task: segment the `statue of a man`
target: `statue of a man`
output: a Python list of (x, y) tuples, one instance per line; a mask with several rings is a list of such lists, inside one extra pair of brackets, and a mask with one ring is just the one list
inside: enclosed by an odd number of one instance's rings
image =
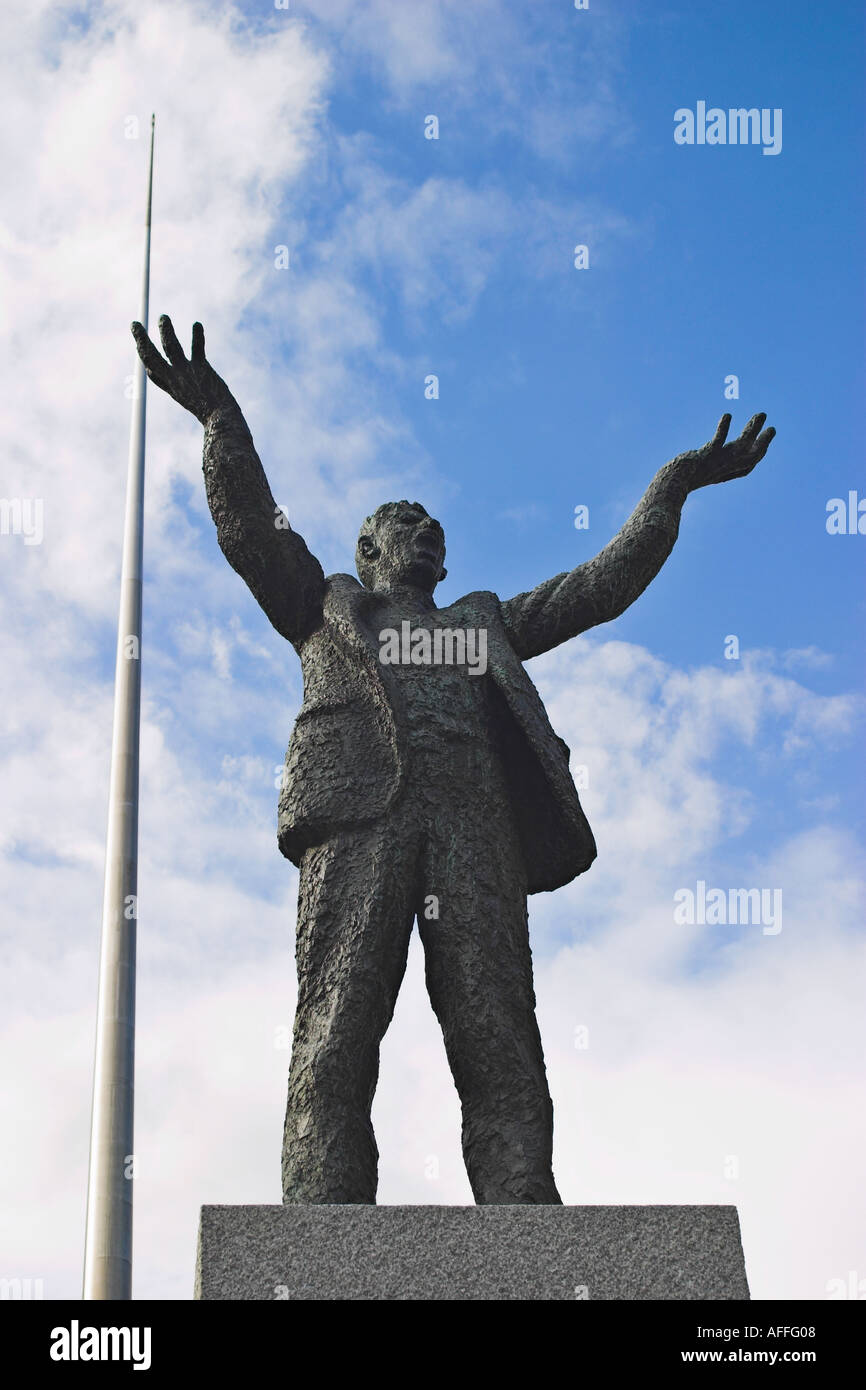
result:
[[(416, 917), (425, 954), (427, 985), (462, 1105), (464, 1158), (476, 1203), (559, 1203), (552, 1171), (552, 1110), (535, 1010), (526, 895), (558, 888), (589, 868), (597, 851), (568, 768), (569, 749), (554, 732), (522, 662), (624, 612), (657, 574), (676, 541), (682, 504), (692, 490), (749, 474), (775, 435), (756, 414), (736, 441), (725, 443), (731, 416), (724, 416), (711, 442), (664, 465), (619, 533), (595, 558), (504, 602), (491, 592), (473, 592), (440, 610), (432, 597), (444, 573), (444, 530), (419, 503), (385, 503), (363, 523), (356, 550), (357, 576), (326, 575), (276, 505), (239, 405), (205, 358), (203, 328), (195, 323), (188, 361), (167, 316), (159, 326), (166, 362), (137, 323), (132, 328), (148, 376), (204, 424), (204, 483), (220, 546), (278, 632), (294, 646), (303, 665), (304, 699), (290, 742), (279, 808), (279, 848), (299, 869), (297, 936), (298, 995), (283, 1151), (283, 1201), (307, 1203), (374, 1203), (378, 1154), (370, 1117), (378, 1073), (380, 1044), (392, 1017)], [(385, 633), (410, 637), (409, 655), (385, 661)], [(476, 661), (452, 659), (471, 650)]]

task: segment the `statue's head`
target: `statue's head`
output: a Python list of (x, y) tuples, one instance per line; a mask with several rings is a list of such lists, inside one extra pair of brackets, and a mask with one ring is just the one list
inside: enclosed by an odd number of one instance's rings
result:
[(444, 532), (439, 522), (432, 518), (420, 503), (404, 501), (384, 503), (363, 523), (356, 548), (356, 568), (362, 583), (370, 590), (382, 590), (398, 584), (410, 585), (432, 595), (435, 585), (447, 575), (443, 564), (445, 555)]

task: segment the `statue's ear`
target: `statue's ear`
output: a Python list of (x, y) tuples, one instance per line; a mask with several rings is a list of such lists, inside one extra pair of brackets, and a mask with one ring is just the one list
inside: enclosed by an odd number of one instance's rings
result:
[(371, 536), (363, 535), (359, 537), (358, 548), (367, 560), (375, 561), (379, 556), (380, 552), (379, 548), (375, 543)]

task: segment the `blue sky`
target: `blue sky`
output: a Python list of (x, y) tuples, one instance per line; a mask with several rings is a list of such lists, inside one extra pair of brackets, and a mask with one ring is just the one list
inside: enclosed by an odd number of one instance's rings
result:
[[(862, 444), (863, 300), (855, 292), (863, 246), (863, 132), (855, 117), (861, 79), (864, 19), (860, 5), (726, 6), (724, 22), (683, 6), (600, 6), (581, 14), (560, 3), (541, 3), (519, 18), (519, 32), (544, 52), (536, 92), (531, 69), (516, 76), (517, 99), (420, 82), (407, 100), (383, 90), (381, 63), (344, 56), (329, 111), (332, 142), (356, 142), (409, 190), (437, 178), (506, 195), (519, 206), (546, 200), (576, 209), (557, 246), (537, 248), (506, 225), (492, 232), (502, 252), (484, 289), (464, 316), (456, 298), (443, 316), (434, 301), (407, 317), (403, 296), (379, 266), (359, 282), (378, 303), (388, 348), (399, 360), (384, 371), (360, 353), (351, 360), (354, 378), (407, 422), (419, 450), (434, 462), (446, 496), (436, 504), (447, 531), (450, 575), (439, 601), (480, 586), (508, 595), (591, 556), (615, 533), (661, 463), (711, 436), (720, 413), (731, 409), (736, 433), (755, 410), (764, 410), (780, 435), (757, 472), (742, 483), (707, 490), (688, 501), (676, 553), (648, 592), (616, 625), (616, 635), (686, 667), (713, 662), (733, 677), (738, 667), (723, 658), (725, 636), (737, 634), (741, 650), (817, 648), (828, 660), (810, 671), (810, 686), (825, 693), (855, 689), (862, 680), (863, 571), (859, 536), (827, 536), (826, 501), (857, 488)], [(783, 150), (773, 158), (752, 147), (680, 147), (673, 142), (673, 111), (702, 99), (711, 105), (783, 108)], [(286, 220), (302, 212), (310, 230), (296, 251), (297, 275), (319, 260), (317, 237), (328, 241), (352, 172), (323, 181), (317, 165), (283, 205)], [(568, 121), (569, 94), (577, 107), (584, 34), (597, 20), (604, 32), (611, 138), (586, 139), (579, 119)], [(846, 749), (822, 758), (821, 775), (840, 795), (839, 817), (862, 828), (861, 762)], [(557, 141), (541, 152), (523, 138), (546, 81), (559, 92)], [(789, 811), (784, 774), (766, 785), (774, 808), (770, 835)], [(587, 204), (621, 229), (594, 239), (580, 211)], [(292, 420), (285, 418), (285, 455), (269, 459), (272, 478), (290, 469)], [(351, 569), (354, 532), (348, 525), (333, 567)], [(314, 525), (301, 496), (285, 498), (305, 535)], [(591, 241), (589, 271), (573, 269), (572, 242)], [(575, 504), (590, 505), (590, 530), (573, 529)], [(426, 371), (440, 376), (440, 400), (423, 398)], [(440, 139), (422, 139), (424, 116), (438, 114)], [(740, 400), (723, 397), (727, 374), (739, 376)], [(437, 208), (430, 207), (427, 234), (435, 245)], [(399, 369), (416, 361), (421, 375)]]
[[(0, 536), (0, 594), (5, 640), (2, 849), (9, 976), (2, 999), (3, 1122), (18, 1141), (3, 1154), (8, 1266), (0, 1274), (45, 1277), (48, 1298), (76, 1292), (80, 1268), (124, 477), (147, 146), (127, 125), (158, 111), (151, 318), (168, 311), (183, 342), (201, 318), (211, 359), (243, 405), (276, 497), (329, 572), (351, 570), (359, 522), (383, 499), (420, 499), (445, 524), (449, 571), (439, 602), (480, 587), (509, 596), (594, 555), (621, 525), (662, 463), (706, 441), (727, 409), (737, 431), (760, 409), (779, 434), (755, 474), (689, 498), (673, 557), (626, 615), (528, 666), (588, 785), (581, 795), (601, 851), (590, 873), (530, 905), (539, 1017), (556, 1113), (555, 1170), (566, 1202), (737, 1201), (754, 1295), (826, 1298), (829, 1281), (863, 1265), (862, 1142), (863, 845), (862, 537), (826, 534), (827, 500), (866, 490), (863, 468), (862, 6), (846, 3), (703, 6), (466, 0), (315, 0), (289, 8), (113, 0), (83, 6), (38, 4), (4, 18), (4, 168), (17, 193), (0, 251), (4, 375), (15, 384), (3, 416), (4, 496), (44, 499), (44, 541)], [(220, 554), (203, 494), (200, 427), (152, 387), (149, 396), (140, 871), (136, 1293), (188, 1298), (198, 1205), (279, 1201), (279, 1147), (295, 983), (291, 958), (297, 875), (276, 852), (276, 779), (301, 696), (299, 665)], [(374, 1106), (383, 1202), (468, 1202), (457, 1104), (414, 943)], [(698, 103), (783, 110), (783, 150), (675, 145), (674, 111)], [(673, 893), (697, 883), (782, 890), (784, 929), (675, 925)], [(590, 267), (574, 269), (575, 244), (589, 245)], [(574, 529), (575, 505), (589, 506), (589, 530)], [(727, 635), (739, 637), (740, 659), (724, 660)], [(739, 400), (723, 397), (728, 374), (739, 376)], [(274, 268), (278, 245), (290, 248), (290, 270)], [(424, 398), (427, 374), (439, 376), (439, 399)], [(439, 140), (423, 138), (429, 114), (439, 117)]]

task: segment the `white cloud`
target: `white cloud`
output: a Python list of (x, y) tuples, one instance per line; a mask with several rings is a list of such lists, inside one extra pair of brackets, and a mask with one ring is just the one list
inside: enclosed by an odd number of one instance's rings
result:
[(488, 138), (530, 148), (534, 155), (556, 161), (580, 159), (584, 151), (606, 143), (623, 143), (632, 137), (632, 123), (616, 95), (614, 81), (623, 60), (623, 18), (600, 7), (589, 16), (547, 5), (518, 10), (504, 0), (413, 0), (411, 6), (400, 0), (299, 0), (299, 13), (313, 15), (329, 38), (335, 63), (354, 74), (369, 71), (398, 110), (417, 112), (419, 137), (426, 114), (439, 115), (443, 139), (460, 140), (466, 110), (472, 107), (474, 131), (485, 128)]
[[(534, 664), (557, 728), (577, 747), (591, 728), (591, 787), (584, 797), (603, 852), (591, 872), (557, 894), (531, 901), (539, 1014), (556, 1110), (556, 1172), (566, 1202), (735, 1202), (740, 1209), (753, 1294), (822, 1297), (826, 1281), (856, 1266), (864, 1234), (856, 1212), (855, 1172), (846, 1157), (863, 1142), (854, 1091), (862, 1048), (862, 881), (847, 833), (828, 824), (753, 854), (744, 838), (740, 858), (748, 880), (783, 886), (785, 927), (777, 938), (753, 928), (682, 928), (673, 923), (671, 882), (698, 862), (711, 882), (726, 813), (739, 788), (720, 785), (686, 726), (697, 726), (729, 747), (748, 741), (750, 724), (729, 717), (724, 673), (683, 675), (626, 643), (578, 643)], [(197, 1209), (201, 1203), (279, 1201), (279, 1152), (288, 1052), (274, 1045), (293, 1017), (292, 924), (296, 876), (277, 856), (273, 842), (271, 768), (241, 755), (198, 770), (149, 737), (144, 802), (138, 1080), (137, 1294), (189, 1296)], [(98, 845), (92, 837), (85, 853), (63, 840), (72, 860), (37, 872), (18, 864), (11, 899), (18, 925), (3, 1050), (12, 1074), (3, 1090), (15, 1146), (7, 1151), (4, 1190), (17, 1192), (20, 1212), (39, 1215), (11, 1223), (10, 1268), (47, 1279), (47, 1296), (74, 1294), (78, 1276), (90, 1065)], [(459, 1108), (424, 985), (418, 940), (386, 1045), (374, 1115), (381, 1154), (381, 1202), (469, 1201), (459, 1148)], [(75, 791), (62, 769), (53, 782), (37, 774), (62, 756), (61, 720), (30, 753), (32, 825), (75, 816)], [(785, 719), (817, 698), (796, 686)], [(589, 1027), (589, 1049), (573, 1046), (578, 1024)], [(58, 1154), (46, 1203), (47, 1154)], [(677, 684), (676, 703), (658, 696), (668, 682)], [(740, 1165), (735, 1181), (724, 1176), (731, 1155)], [(39, 946), (25, 930), (25, 923), (39, 922)], [(606, 746), (606, 762), (595, 762), (595, 739)], [(825, 736), (818, 721), (813, 740), (819, 753)], [(757, 717), (766, 714), (757, 677)], [(100, 805), (87, 816), (96, 835)]]

